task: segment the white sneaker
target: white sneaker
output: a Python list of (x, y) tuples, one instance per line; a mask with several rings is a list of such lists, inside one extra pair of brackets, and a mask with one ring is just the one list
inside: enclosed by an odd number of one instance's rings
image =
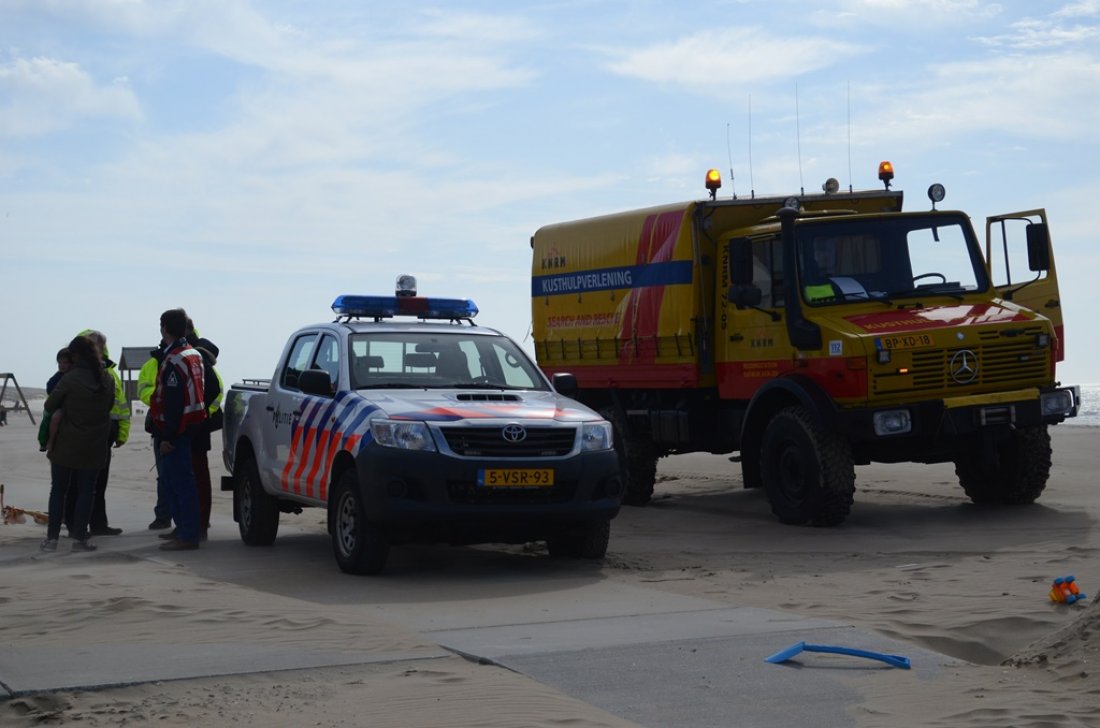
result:
[(56, 539), (44, 538), (40, 545), (40, 550), (44, 552), (53, 552), (57, 550), (58, 546), (58, 540)]

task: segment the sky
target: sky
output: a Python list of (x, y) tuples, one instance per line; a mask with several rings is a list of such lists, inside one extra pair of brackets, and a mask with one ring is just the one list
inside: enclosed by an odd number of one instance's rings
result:
[(298, 327), (334, 318), (329, 307), (338, 294), (388, 294), (398, 274), (416, 275), (422, 295), (469, 297), (481, 308), (478, 323), (498, 328), (530, 349), (530, 236), (544, 224), (705, 197), (704, 174), (712, 166), (723, 171), (725, 195), (816, 193), (828, 176), (856, 189), (878, 188), (877, 163), (891, 160), (908, 209), (925, 209), (928, 184), (946, 186), (945, 208), (967, 211), (982, 235), (986, 215), (1044, 207), (1049, 213), (1065, 316), (1067, 357), (1057, 371), (1063, 383), (1099, 383), (1100, 327), (1089, 316), (1100, 258), (1095, 222), (1100, 193), (1100, 0), (989, 2), (982, 0), (703, 0), (691, 3), (638, 0), (471, 1), (201, 0), (0, 0), (0, 372), (13, 372), (22, 386), (42, 387), (55, 368), (54, 353), (85, 327), (103, 330), (113, 351), (157, 343), (161, 311), (182, 306), (221, 351), (218, 368), (227, 381), (271, 376), (288, 335)]

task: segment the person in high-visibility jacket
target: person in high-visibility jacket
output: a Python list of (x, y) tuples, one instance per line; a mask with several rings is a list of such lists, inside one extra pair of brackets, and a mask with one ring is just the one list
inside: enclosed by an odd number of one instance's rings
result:
[[(94, 536), (120, 535), (123, 529), (110, 527), (106, 511), (105, 494), (109, 478), (111, 458), (111, 449), (120, 447), (126, 443), (129, 436), (131, 420), (129, 403), (126, 398), (125, 392), (114, 361), (110, 360), (106, 337), (102, 332), (92, 329), (86, 329), (78, 334), (92, 339), (98, 345), (107, 372), (112, 378), (114, 385), (114, 401), (110, 415), (111, 424), (107, 442), (107, 451), (105, 463), (98, 473), (92, 509), (89, 524), (89, 533)], [(66, 498), (65, 515), (66, 524), (71, 531), (76, 503), (76, 489), (72, 485), (70, 489), (71, 497)]]
[[(172, 524), (169, 496), (166, 492), (159, 474), (159, 456), (156, 452), (155, 439), (151, 422), (151, 413), (146, 414), (145, 430), (154, 438), (154, 456), (157, 469), (156, 491), (157, 497), (154, 509), (154, 519), (148, 526), (148, 530), (161, 530), (171, 528)], [(164, 354), (164, 348), (163, 343), (150, 351), (150, 358), (144, 363), (139, 372), (138, 379), (138, 398), (144, 404), (149, 407), (156, 387), (160, 364)]]
[(221, 422), (220, 402), (222, 398), (223, 384), (220, 376), (215, 369), (219, 348), (208, 339), (200, 337), (194, 329), (193, 324), (189, 324), (188, 341), (204, 358), (204, 400), (208, 417), (194, 437), (192, 444), (192, 463), (198, 490), (200, 518), (200, 540), (206, 540), (212, 507), (212, 484), (209, 467), (208, 453), (211, 449), (211, 434), (214, 429), (214, 424)]
[(192, 463), (192, 440), (207, 418), (204, 396), (204, 367), (202, 355), (186, 341), (187, 315), (183, 309), (169, 309), (160, 316), (162, 341), (166, 344), (151, 403), (150, 414), (156, 440), (156, 451), (160, 458), (160, 476), (170, 497), (171, 516), (176, 525), (173, 538), (160, 545), (160, 549), (168, 551), (199, 549), (200, 532), (198, 495)]

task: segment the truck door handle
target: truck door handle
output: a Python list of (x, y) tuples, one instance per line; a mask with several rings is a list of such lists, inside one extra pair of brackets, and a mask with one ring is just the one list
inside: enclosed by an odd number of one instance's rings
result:
[(1051, 299), (1046, 302), (1045, 307), (1050, 308), (1060, 308), (1060, 301), (1057, 299)]
[(271, 405), (267, 405), (266, 408), (266, 410), (270, 412), (274, 411), (275, 407)]

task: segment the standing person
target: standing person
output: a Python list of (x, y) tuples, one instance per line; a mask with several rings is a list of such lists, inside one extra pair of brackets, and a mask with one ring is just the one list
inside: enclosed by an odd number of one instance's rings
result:
[(73, 551), (92, 551), (97, 547), (89, 540), (87, 530), (94, 494), (97, 473), (104, 464), (108, 448), (104, 445), (111, 426), (110, 414), (114, 397), (113, 381), (103, 366), (101, 354), (95, 342), (87, 336), (76, 336), (68, 346), (75, 364), (58, 382), (45, 404), (46, 409), (59, 412), (60, 420), (55, 443), (48, 456), (51, 463), (51, 489), (49, 498), (47, 535), (41, 544), (42, 551), (56, 551), (70, 482), (76, 482), (76, 499), (74, 517), (70, 531), (74, 539), (72, 547)]
[(182, 309), (171, 309), (162, 313), (160, 320), (164, 354), (151, 403), (152, 424), (156, 438), (156, 451), (160, 458), (159, 473), (170, 499), (171, 515), (176, 524), (175, 537), (159, 547), (167, 551), (190, 550), (199, 548), (200, 531), (197, 487), (191, 460), (193, 438), (206, 417), (204, 398), (204, 368), (202, 355), (187, 342), (187, 313)]
[[(192, 440), (192, 468), (195, 475), (199, 504), (200, 522), (200, 541), (206, 541), (210, 523), (210, 516), (212, 508), (212, 484), (207, 453), (211, 450), (211, 433), (221, 427), (214, 424), (221, 422), (220, 403), (223, 385), (215, 367), (219, 349), (213, 342), (198, 335), (189, 319), (186, 340), (203, 356), (204, 374), (204, 400), (207, 418), (197, 430)], [(159, 535), (163, 539), (175, 538), (176, 533), (174, 529), (171, 533)]]
[(204, 400), (206, 417), (193, 441), (192, 464), (196, 479), (199, 500), (200, 520), (200, 540), (206, 540), (210, 524), (210, 518), (212, 507), (212, 485), (207, 454), (211, 449), (211, 434), (214, 430), (214, 425), (221, 420), (220, 405), (222, 393), (222, 382), (215, 368), (219, 349), (212, 341), (198, 336), (189, 318), (189, 332), (186, 340), (203, 356), (204, 366)]
[[(114, 390), (114, 401), (111, 413), (111, 427), (106, 439), (107, 447), (107, 457), (104, 466), (97, 475), (95, 495), (90, 520), (90, 528), (92, 535), (102, 536), (122, 534), (122, 528), (114, 528), (109, 525), (106, 512), (105, 493), (109, 477), (111, 458), (111, 448), (119, 448), (127, 441), (130, 428), (130, 410), (120, 378), (115, 367), (115, 363), (109, 358), (106, 336), (97, 330), (87, 329), (79, 333), (88, 336), (96, 343), (102, 354), (104, 367), (113, 380)], [(75, 503), (66, 503), (66, 523), (71, 524)]]
[[(156, 503), (154, 507), (154, 519), (148, 526), (148, 530), (163, 530), (171, 527), (170, 497), (166, 491), (159, 471), (160, 457), (156, 450), (157, 444), (154, 432), (150, 410), (146, 416), (145, 429), (153, 438), (153, 453), (157, 470), (156, 489)], [(164, 356), (164, 342), (150, 351), (150, 358), (144, 363), (139, 372), (138, 379), (138, 397), (147, 407), (151, 405), (152, 397), (155, 390), (161, 362)]]

